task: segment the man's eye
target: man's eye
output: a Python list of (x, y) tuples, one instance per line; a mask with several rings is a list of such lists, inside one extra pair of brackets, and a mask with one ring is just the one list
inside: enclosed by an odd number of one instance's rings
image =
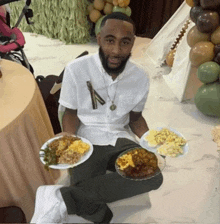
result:
[(109, 43), (113, 43), (115, 41), (112, 39), (106, 39), (106, 42)]
[(128, 41), (123, 41), (122, 44), (125, 45), (129, 45), (131, 43)]

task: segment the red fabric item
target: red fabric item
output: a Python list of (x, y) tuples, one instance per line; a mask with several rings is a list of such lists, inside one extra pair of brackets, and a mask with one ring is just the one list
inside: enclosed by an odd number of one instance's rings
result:
[[(0, 21), (0, 32), (2, 35), (10, 37), (13, 34), (17, 35), (16, 36), (16, 41), (19, 45), (23, 47), (25, 43), (25, 39), (22, 33), (18, 28), (14, 28), (12, 29), (5, 24), (1, 19)], [(9, 52), (18, 48), (17, 44), (15, 43), (10, 43), (6, 45), (0, 45), (0, 52), (5, 53)]]

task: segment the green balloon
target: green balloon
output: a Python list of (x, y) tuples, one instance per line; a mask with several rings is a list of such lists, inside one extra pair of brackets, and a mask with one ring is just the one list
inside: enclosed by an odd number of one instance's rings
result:
[(220, 83), (218, 82), (213, 82), (215, 83), (204, 84), (198, 89), (194, 99), (195, 104), (198, 110), (200, 111), (204, 114), (210, 116), (215, 116), (220, 117)]
[(219, 77), (220, 71), (220, 65), (218, 65), (218, 63), (211, 61), (203, 63), (199, 66), (197, 72), (197, 76), (201, 82), (205, 83), (209, 83), (217, 81)]
[(130, 7), (128, 5), (125, 9), (126, 16), (127, 14), (130, 18), (132, 12)]
[(126, 9), (118, 6), (114, 6), (112, 11), (115, 12), (120, 12), (126, 14)]
[(96, 34), (100, 33), (101, 29), (101, 23), (103, 19), (105, 16), (103, 16), (100, 18), (99, 19), (96, 23), (95, 28), (95, 34), (98, 35)]

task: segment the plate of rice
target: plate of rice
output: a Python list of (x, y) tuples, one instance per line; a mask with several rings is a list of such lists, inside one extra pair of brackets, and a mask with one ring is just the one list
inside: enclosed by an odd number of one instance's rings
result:
[(63, 135), (65, 136), (58, 136), (50, 139), (46, 142), (43, 145), (40, 150), (39, 155), (41, 162), (45, 165), (45, 169), (49, 170), (49, 168), (56, 169), (67, 169), (72, 168), (79, 165), (87, 160), (92, 155), (93, 151), (93, 147), (90, 141), (82, 137), (75, 136), (71, 135), (72, 136)]

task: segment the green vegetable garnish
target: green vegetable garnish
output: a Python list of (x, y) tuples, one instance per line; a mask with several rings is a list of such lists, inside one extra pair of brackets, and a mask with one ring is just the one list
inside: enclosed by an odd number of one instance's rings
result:
[(39, 150), (41, 151), (44, 151), (44, 161), (45, 163), (44, 168), (47, 170), (49, 170), (49, 166), (52, 165), (57, 165), (58, 163), (58, 156), (56, 154), (56, 149), (51, 149), (48, 147), (43, 150)]

